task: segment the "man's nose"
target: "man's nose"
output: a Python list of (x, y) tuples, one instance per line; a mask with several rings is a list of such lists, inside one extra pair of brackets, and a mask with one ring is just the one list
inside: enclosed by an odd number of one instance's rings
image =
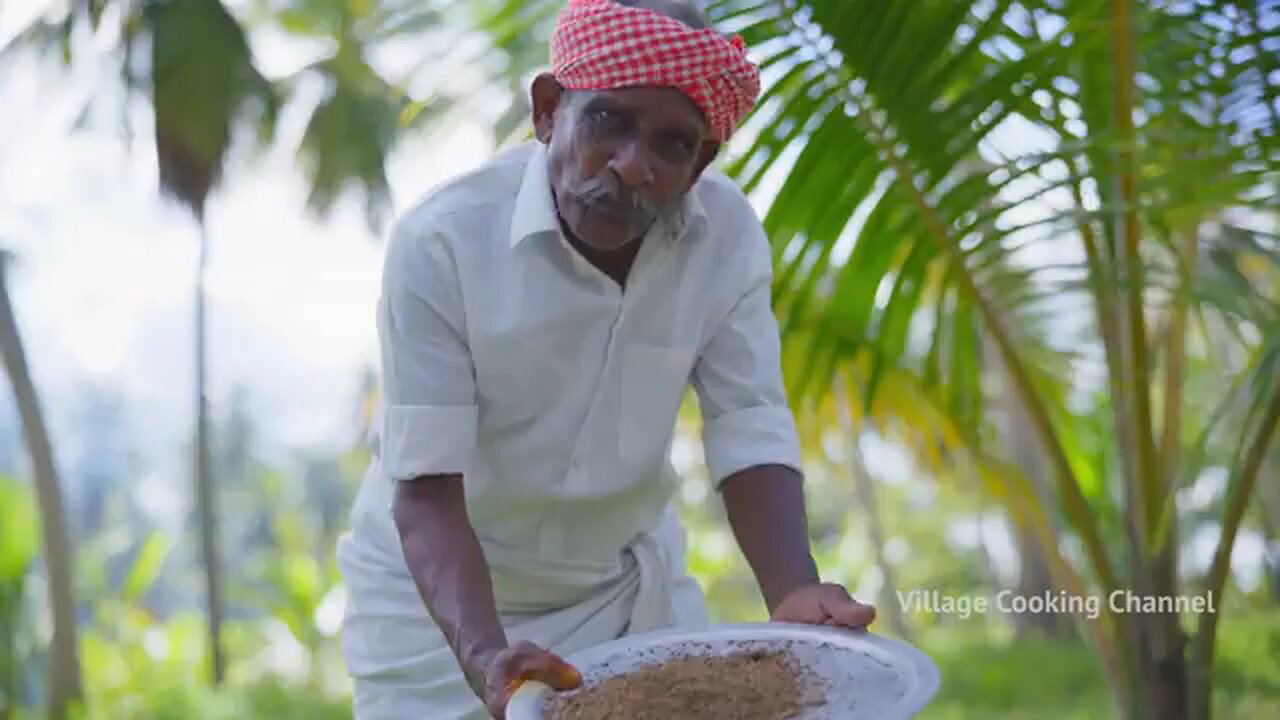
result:
[(615, 152), (610, 162), (610, 167), (629, 188), (640, 189), (648, 186), (654, 179), (654, 171), (646, 152), (638, 141), (632, 141), (624, 144)]

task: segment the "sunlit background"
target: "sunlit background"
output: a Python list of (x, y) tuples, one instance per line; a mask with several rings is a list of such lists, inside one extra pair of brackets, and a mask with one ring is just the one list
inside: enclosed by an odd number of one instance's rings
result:
[[(363, 439), (376, 389), (375, 305), (386, 224), (433, 188), (522, 138), (520, 90), (540, 65), (549, 2), (419, 3), (427, 20), (362, 46), (368, 69), (419, 102), (393, 112), (402, 125), (384, 159), (388, 207), (370, 213), (367, 177), (341, 177), (340, 192), (322, 213), (307, 206), (313, 180), (299, 157), (314, 111), (333, 88), (303, 73), (291, 88), (269, 145), (256, 149), (242, 123), (207, 205), (208, 388), (227, 613), (227, 676), (210, 688), (203, 583), (192, 466), (196, 411), (194, 317), (200, 227), (187, 207), (161, 192), (149, 92), (124, 92), (121, 21), (136, 14), (132, 2), (105, 2), (96, 32), (79, 23), (70, 37), (72, 63), (32, 31), (41, 21), (62, 22), (64, 3), (2, 0), (0, 14), (0, 247), (10, 255), (6, 282), (53, 448), (73, 545), (80, 669), (90, 718), (349, 716), (337, 637), (344, 599), (331, 554), (367, 457)], [(1007, 386), (989, 337), (978, 341), (987, 359), (971, 368), (990, 404), (970, 439), (957, 366), (945, 370), (939, 394), (917, 381), (937, 329), (922, 300), (879, 382), (875, 411), (865, 412), (870, 349), (880, 352), (907, 260), (901, 252), (865, 300), (876, 320), (859, 326), (856, 311), (828, 311), (811, 325), (786, 314), (803, 292), (832, 307), (855, 302), (831, 288), (872, 258), (858, 249), (880, 240), (908, 246), (928, 230), (878, 216), (896, 194), (886, 173), (855, 198), (840, 191), (855, 175), (830, 175), (832, 197), (797, 197), (792, 178), (831, 167), (800, 159), (811, 137), (757, 152), (814, 113), (795, 94), (786, 104), (773, 97), (736, 138), (722, 167), (744, 181), (777, 242), (779, 267), (804, 268), (777, 292), (789, 344), (788, 379), (834, 372), (803, 353), (813, 336), (845, 339), (843, 368), (865, 384), (795, 391), (809, 447), (813, 532), (823, 573), (881, 604), (912, 588), (991, 596), (1004, 587), (1036, 592), (1060, 588), (1033, 540), (1017, 527), (989, 456), (1004, 454), (1029, 477), (1050, 464), (992, 387)], [(1108, 365), (1084, 278), (1078, 215), (1111, 206), (1092, 176), (1072, 185), (1067, 166), (1042, 157), (1107, 130), (1091, 127), (1088, 103), (1069, 66), (1046, 70), (1028, 104), (973, 137), (971, 152), (946, 172), (1022, 159), (1044, 166), (993, 191), (1008, 266), (1034, 268), (1042, 291), (1033, 299), (991, 279), (990, 291), (1033, 365), (1067, 389), (1046, 393), (1099, 522), (1120, 503), (1119, 457), (1109, 409)], [(1172, 180), (1180, 166), (1156, 151), (1144, 176), (1165, 203), (1196, 217), (1153, 217), (1143, 243), (1164, 251), (1163, 221), (1203, 233), (1206, 255), (1232, 226), (1256, 232), (1256, 253), (1235, 261), (1244, 284), (1206, 289), (1203, 302), (1223, 302), (1226, 336), (1197, 325), (1188, 331), (1186, 437), (1194, 438), (1236, 377), (1249, 377), (1261, 404), (1275, 381), (1266, 373), (1280, 334), (1280, 252), (1275, 200), (1280, 77), (1277, 4), (1260, 1), (1250, 13), (1166, 1), (1141, 11), (1145, 26), (1137, 130), (1159, 149), (1165, 108), (1147, 79), (1179, 71), (1152, 44), (1173, 25), (1232, 29), (1249, 21), (1228, 55), (1257, 96), (1221, 88), (1226, 100), (1258, 107), (1204, 123), (1255, 165), (1246, 187), (1205, 195)], [(944, 688), (930, 718), (1099, 717), (1116, 710), (1095, 637), (1067, 620), (881, 613), (880, 629), (919, 644), (943, 667)], [(1280, 551), (1275, 530), (1280, 521), (1280, 452), (1272, 444), (1231, 551), (1217, 653), (1219, 718), (1280, 716)], [(720, 620), (763, 619), (759, 598), (707, 485), (692, 401), (672, 447), (693, 539), (691, 560)], [(1184, 442), (1191, 474), (1175, 490), (1183, 593), (1198, 591), (1223, 537), (1221, 517), (1260, 411), (1232, 422), (1201, 456)], [(258, 71), (281, 82), (339, 47), (308, 19), (338, 17), (365, 23), (383, 6), (412, 15), (413, 3), (242, 0), (222, 3), (245, 26)], [(861, 37), (834, 2), (729, 2), (711, 3), (727, 27), (768, 38), (752, 44), (769, 86), (786, 86), (796, 65)], [(13, 650), (0, 660), (0, 716), (43, 713), (52, 626), (44, 557), (35, 556), (0, 595), (0, 641)], [(998, 7), (1006, 31), (980, 44), (992, 65), (1026, 62), (1032, 43), (1074, 47), (1065, 35), (1106, 32), (1080, 19), (1129, 2), (922, 2), (917, 18), (963, 9), (952, 43), (962, 48)], [(33, 471), (14, 395), (0, 392), (1, 545), (35, 537)], [(846, 107), (867, 96), (880, 103), (905, 146), (926, 142), (902, 113), (919, 95), (892, 102), (855, 57), (835, 59), (854, 80)], [(892, 29), (882, 51), (886, 62), (905, 62), (907, 42), (961, 54), (929, 38), (933, 21), (866, 9), (865, 21)], [(1043, 489), (1060, 557), (1093, 577), (1076, 521)], [(326, 137), (325, 152), (373, 152), (357, 133)], [(787, 34), (750, 18), (794, 11), (801, 29)], [(1108, 547), (1124, 558), (1123, 529), (1103, 526)], [(781, 48), (804, 39), (804, 27), (821, 39), (789, 58)], [(1155, 290), (1149, 311), (1156, 327), (1170, 294)], [(854, 167), (861, 156), (835, 142), (829, 153)], [(443, 97), (448, 110), (409, 129)], [(1038, 691), (1023, 680), (1031, 666), (1047, 685)], [(947, 285), (932, 269), (925, 298)], [(809, 259), (812, 240), (829, 248), (825, 259)], [(835, 219), (818, 211), (824, 202), (844, 208)], [(1157, 409), (1167, 395), (1153, 369)], [(754, 181), (755, 169), (774, 156), (781, 158)], [(961, 93), (968, 76), (949, 80)]]

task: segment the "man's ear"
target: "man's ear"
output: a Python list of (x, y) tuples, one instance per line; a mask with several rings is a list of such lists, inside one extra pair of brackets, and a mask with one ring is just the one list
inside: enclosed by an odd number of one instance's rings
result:
[(531, 86), (532, 121), (536, 136), (543, 144), (549, 144), (553, 133), (555, 114), (565, 96), (564, 89), (551, 73), (543, 73), (535, 77)]

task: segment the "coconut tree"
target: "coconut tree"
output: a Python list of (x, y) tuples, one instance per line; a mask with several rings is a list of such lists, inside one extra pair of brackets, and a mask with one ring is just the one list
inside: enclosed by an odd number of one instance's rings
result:
[[(60, 719), (67, 716), (73, 702), (80, 697), (80, 682), (75, 615), (72, 593), (73, 559), (67, 532), (62, 492), (53, 449), (22, 341), (18, 323), (10, 297), (7, 276), (10, 255), (0, 249), (0, 352), (3, 356), (3, 366), (12, 386), (22, 423), (23, 432), (31, 459), (41, 520), (40, 526), (48, 575), (48, 591), (52, 610), (51, 671), (48, 677), (48, 711), (50, 717)], [(22, 540), (21, 536), (14, 536), (15, 543)], [(11, 552), (21, 552), (19, 544)]]
[[(352, 188), (362, 196), (369, 229), (378, 235), (389, 213), (391, 202), (385, 161), (404, 132), (425, 128), (453, 105), (446, 91), (413, 97), (406, 86), (451, 51), (451, 42), (425, 44), (417, 66), (390, 80), (372, 66), (369, 55), (394, 40), (418, 37), (444, 25), (448, 3), (405, 0), (358, 4), (331, 0), (273, 0), (239, 7), (244, 15), (236, 15), (220, 0), (168, 0), (160, 3), (131, 0), (94, 0), (69, 5), (64, 15), (37, 23), (17, 37), (2, 53), (57, 50), (68, 64), (104, 60), (118, 65), (122, 84), (105, 92), (148, 99), (152, 109), (154, 146), (161, 190), (187, 208), (195, 222), (198, 248), (194, 279), (194, 345), (193, 392), (196, 410), (193, 466), (195, 504), (199, 518), (201, 555), (205, 573), (212, 674), (216, 683), (222, 679), (226, 663), (222, 649), (223, 591), (216, 480), (210, 467), (208, 302), (204, 279), (211, 250), (208, 222), (210, 201), (223, 181), (236, 136), (247, 137), (247, 150), (262, 151), (275, 140), (276, 119), (284, 103), (306, 95), (318, 82), (323, 92), (313, 104), (296, 155), (309, 188), (307, 206), (319, 215), (327, 214)], [(256, 29), (324, 43), (328, 51), (288, 76), (268, 78), (260, 70), (250, 46), (250, 31)], [(75, 41), (78, 35), (119, 37), (107, 58), (91, 57), (89, 43)]]
[[(825, 392), (830, 369), (865, 354), (872, 364), (864, 394), (873, 399), (885, 368), (908, 369), (938, 399), (978, 458), (992, 453), (981, 401), (998, 375), (980, 374), (986, 337), (1007, 372), (1008, 389), (1024, 409), (1055, 481), (1052, 503), (1044, 503), (1016, 470), (1003, 494), (1023, 525), (1052, 540), (1044, 525), (1060, 515), (1079, 553), (1058, 552), (1056, 586), (1088, 592), (1173, 596), (1188, 593), (1177, 571), (1176, 489), (1195, 474), (1183, 415), (1185, 363), (1208, 323), (1258, 329), (1235, 343), (1246, 363), (1223, 370), (1251, 390), (1247, 404), (1230, 391), (1221, 393), (1231, 432), (1244, 439), (1236, 455), (1219, 550), (1202, 590), (1222, 595), (1232, 545), (1280, 414), (1275, 303), (1238, 272), (1244, 257), (1263, 275), (1276, 272), (1274, 239), (1231, 220), (1274, 200), (1275, 119), (1265, 53), (1234, 52), (1261, 43), (1253, 7), (1225, 10), (1086, 1), (1031, 3), (722, 2), (713, 7), (758, 48), (772, 82), (754, 122), (758, 132), (729, 168), (752, 189), (773, 172), (782, 180), (764, 221), (777, 248), (777, 302), (785, 333), (801, 342), (808, 370), (793, 377), (797, 399)], [(1182, 618), (1172, 612), (1103, 615), (1090, 631), (1114, 682), (1117, 704), (1131, 717), (1175, 718), (1208, 716), (1216, 614), (1200, 615), (1188, 669)], [(1109, 392), (1113, 443), (1107, 465), (1090, 464), (1081, 446), (1083, 419), (1072, 398), (1088, 388), (1089, 370)]]
[[(1046, 553), (1054, 586), (1074, 593), (1168, 596), (1212, 593), (1219, 608), (1226, 588), (1230, 554), (1280, 417), (1280, 319), (1275, 288), (1280, 253), (1274, 233), (1278, 129), (1274, 10), (1253, 2), (1178, 3), (1116, 0), (712, 0), (707, 7), (721, 29), (742, 34), (763, 69), (766, 90), (742, 135), (729, 148), (723, 167), (769, 204), (764, 220), (775, 250), (775, 298), (787, 348), (792, 398), (800, 406), (827, 397), (838, 371), (858, 375), (856, 393), (873, 409), (888, 390), (908, 388), (923, 414), (942, 418), (917, 447), (936, 453), (938, 438), (956, 439), (963, 450), (948, 459), (969, 464)], [(1119, 711), (1131, 719), (1209, 717), (1217, 613), (1186, 618), (1168, 608), (1138, 615), (1107, 610), (1096, 621), (1079, 618), (1107, 670)], [(1177, 491), (1200, 475), (1208, 440), (1234, 438), (1219, 544), (1207, 578), (1187, 578), (1180, 572)], [(1043, 494), (1004, 453), (986, 410), (1000, 396), (1022, 411), (1051, 490)], [(483, 19), (501, 47), (521, 48), (519, 24), (542, 29), (557, 4), (493, 1)], [(1219, 361), (1213, 411), (1187, 414), (1187, 366), (1209, 357)], [(1003, 373), (982, 372), (997, 361)]]

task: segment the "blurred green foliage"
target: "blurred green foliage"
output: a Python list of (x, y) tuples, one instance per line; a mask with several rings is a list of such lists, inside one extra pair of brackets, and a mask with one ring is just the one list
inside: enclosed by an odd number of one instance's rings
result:
[(22, 658), (29, 654), (32, 641), (31, 622), (25, 600), (29, 567), (35, 559), (38, 548), (38, 534), (34, 498), (27, 488), (13, 478), (0, 476), (0, 718), (6, 718), (16, 710), (22, 678)]
[[(162, 610), (165, 585), (183, 585), (199, 570), (186, 562), (192, 538), (145, 532), (130, 542), (91, 542), (81, 548), (86, 623), (80, 638), (86, 698), (78, 720), (219, 720), (234, 718), (350, 718), (349, 687), (342, 663), (337, 623), (342, 589), (333, 556), (334, 541), (344, 525), (313, 502), (327, 481), (340, 509), (349, 503), (368, 457), (362, 448), (305, 461), (311, 471), (294, 474), (275, 469), (253, 458), (252, 428), (237, 414), (221, 425), (240, 427), (246, 442), (220, 442), (218, 460), (237, 490), (229, 494), (243, 547), (232, 564), (236, 613), (225, 630), (230, 665), (225, 687), (212, 690), (203, 616), (188, 609)], [(942, 691), (923, 719), (1109, 718), (1109, 698), (1097, 659), (1082, 642), (1016, 639), (1007, 619), (995, 613), (966, 618), (913, 613), (907, 615), (918, 645), (937, 660), (943, 675)], [(917, 476), (908, 463), (894, 471), (883, 467), (876, 477), (888, 546), (902, 587), (928, 587), (955, 594), (992, 594), (1004, 586), (982, 541), (955, 542), (954, 525), (993, 515), (989, 502), (961, 483), (939, 485)], [(689, 412), (679, 427), (677, 456), (691, 452), (683, 466), (682, 511), (689, 527), (689, 566), (707, 592), (715, 621), (763, 621), (765, 609), (697, 455), (697, 414)], [(1223, 627), (1217, 693), (1220, 717), (1237, 720), (1278, 716), (1280, 692), (1280, 615), (1263, 589), (1232, 595)], [(877, 573), (848, 475), (820, 453), (812, 458), (810, 514), (823, 573), (864, 594), (874, 592)], [(28, 578), (36, 548), (31, 497), (22, 483), (0, 480), (6, 555), (0, 569), (22, 568)], [(15, 644), (6, 640), (4, 647), (20, 649), (0, 659), (37, 668), (42, 661), (36, 643)], [(10, 560), (19, 547), (26, 547), (23, 564)], [(1027, 668), (1036, 668), (1036, 684), (1027, 682)], [(12, 585), (12, 573), (0, 579), (0, 589)]]
[[(809, 439), (810, 520), (818, 559), (826, 578), (848, 584), (862, 598), (875, 597), (884, 582), (878, 555), (893, 565), (900, 588), (927, 588), (952, 595), (993, 593), (1013, 582), (1001, 570), (999, 529), (1009, 527), (995, 487), (956, 460), (955, 446), (989, 441), (982, 392), (1001, 378), (983, 361), (982, 304), (957, 301), (961, 264), (932, 247), (992, 213), (984, 241), (967, 249), (973, 285), (995, 304), (987, 319), (1005, 322), (1046, 388), (1037, 392), (1054, 413), (1068, 467), (1090, 509), (1075, 524), (1093, 525), (1109, 552), (1126, 544), (1113, 469), (1120, 457), (1108, 391), (1074, 398), (1075, 373), (1042, 346), (1044, 301), (1080, 291), (1081, 268), (1050, 263), (1028, 270), (1049, 278), (1036, 287), (1013, 265), (1013, 234), (1031, 227), (994, 220), (1024, 203), (996, 193), (1038, 165), (1046, 183), (1091, 181), (1114, 208), (1108, 164), (1097, 141), (1064, 155), (1088, 170), (1051, 170), (1056, 154), (1028, 154), (1017, 167), (979, 163), (972, 150), (1012, 112), (1076, 144), (1066, 116), (1083, 112), (1107, 139), (1104, 42), (1077, 42), (1072, 36), (1105, 38), (1104, 3), (1081, 3), (1062, 19), (1058, 3), (952, 3), (947, 12), (906, 14), (907, 3), (806, 2), (809, 32), (791, 33), (795, 17), (762, 0), (722, 0), (714, 6), (739, 24), (754, 48), (774, 39), (772, 60), (804, 59), (777, 80), (753, 146), (738, 152), (730, 169), (752, 188), (795, 147), (804, 171), (789, 172), (765, 220), (779, 253), (780, 296), (791, 379), (816, 382), (820, 401), (838, 357), (857, 367), (873, 350), (861, 406), (876, 423), (895, 416), (888, 440), (909, 446), (922, 466), (875, 470), (884, 543), (870, 539), (848, 469), (822, 437)], [(235, 406), (215, 440), (232, 618), (225, 629), (230, 673), (223, 689), (212, 691), (203, 617), (192, 611), (200, 579), (191, 536), (172, 536), (116, 518), (103, 534), (80, 539), (78, 587), (86, 720), (162, 718), (349, 718), (337, 633), (341, 592), (332, 549), (367, 456), (359, 449), (303, 459), (291, 467), (270, 467), (253, 456), (251, 412)], [(233, 127), (254, 118), (243, 100), (259, 98), (263, 123), (309, 79), (324, 88), (309, 108), (297, 151), (315, 210), (330, 207), (347, 186), (363, 188), (371, 227), (389, 206), (385, 164), (405, 127), (423, 125), (458, 102), (456, 87), (408, 93), (408, 79), (453, 51), (442, 35), (422, 44), (422, 64), (400, 80), (375, 70), (374, 51), (441, 24), (448, 3), (265, 0), (232, 6), (202, 0), (164, 9), (125, 2), (89, 2), (93, 28), (112, 6), (126, 56), (149, 41), (155, 54), (149, 77), (125, 62), (126, 86), (152, 88), (160, 143), (219, 166)], [(925, 718), (1100, 718), (1114, 711), (1097, 653), (1080, 641), (1017, 638), (1007, 617), (912, 614), (906, 620), (943, 671), (943, 689)], [(1272, 382), (1275, 364), (1220, 364), (1212, 349), (1275, 362), (1277, 261), (1275, 232), (1247, 232), (1228, 224), (1204, 239), (1194, 297), (1228, 332), (1193, 331), (1176, 397), (1185, 399), (1186, 482), (1200, 479), (1199, 468), (1229, 468), (1243, 425), (1214, 431), (1224, 376)], [(1257, 125), (1255, 142), (1226, 143), (1213, 166), (1191, 174), (1159, 133), (1183, 127), (1183, 103), (1153, 97), (1147, 185), (1182, 203), (1170, 218), (1151, 212), (1152, 277), (1177, 288), (1172, 237), (1232, 206), (1257, 207), (1237, 156), (1274, 147), (1273, 123)], [(0, 717), (39, 700), (42, 636), (34, 502), (22, 484), (0, 477)], [(1280, 615), (1263, 588), (1246, 595), (1230, 587), (1215, 665), (1218, 718), (1280, 718)], [(683, 511), (690, 527), (689, 561), (719, 621), (763, 621), (764, 607), (699, 461), (684, 464)], [(1191, 68), (1168, 52), (1200, 58), (1236, 41), (1228, 30), (1209, 31), (1199, 17), (1157, 14), (1151, 5), (1149, 83), (1220, 99), (1237, 91), (1231, 82), (1182, 89)], [(520, 73), (542, 61), (545, 38), (524, 29), (545, 22), (560, 3), (495, 0), (466, 6)], [(322, 55), (287, 77), (260, 78), (232, 10), (258, 26), (321, 42)], [(526, 114), (523, 79), (510, 72), (511, 107), (496, 124), (496, 138), (519, 137)], [(1266, 54), (1232, 54), (1228, 78), (1243, 88), (1274, 68)], [(1221, 497), (1178, 518), (1185, 538), (1219, 523)], [(1079, 199), (1037, 222), (1081, 232), (1092, 211)], [(834, 70), (789, 43), (821, 36), (846, 55)], [(1239, 129), (1238, 119), (1218, 118), (1187, 137), (1209, 149)], [(215, 66), (227, 75), (212, 94), (172, 80)], [(84, 17), (74, 10), (45, 29), (64, 46)], [(926, 393), (904, 394), (903, 369), (942, 390), (931, 409)], [(851, 260), (833, 261), (847, 225), (858, 231)], [(223, 31), (194, 33), (192, 17), (213, 13)], [(1062, 21), (1058, 31), (1006, 32), (1052, 18)], [(687, 451), (697, 444), (696, 423), (684, 422), (680, 441)], [(166, 186), (185, 187), (177, 169), (161, 163)], [(801, 135), (816, 117), (826, 130), (818, 142)], [(912, 351), (912, 328), (922, 320), (927, 342)], [(952, 58), (934, 73), (912, 72), (935, 58)], [(836, 197), (812, 190), (841, 183), (849, 186)], [(110, 490), (127, 497), (127, 477)], [(1058, 231), (1033, 241), (1061, 243)], [(1072, 346), (1098, 350), (1095, 337)], [(978, 52), (991, 40), (1002, 53)]]
[[(1095, 658), (1085, 645), (1039, 640), (996, 642), (980, 627), (957, 627), (925, 636), (921, 643), (940, 665), (943, 678), (942, 690), (928, 710), (920, 715), (921, 720), (959, 720), (973, 718), (996, 720), (1092, 720), (1110, 717), (1112, 712), (1104, 678)], [(1225, 620), (1217, 674), (1218, 689), (1215, 700), (1215, 717), (1231, 720), (1252, 720), (1280, 717), (1280, 614), (1264, 611), (1248, 611)]]
[[(122, 597), (98, 597), (99, 622), (82, 637), (87, 709), (78, 714), (79, 720), (228, 720), (235, 718), (270, 718), (284, 720), (350, 718), (347, 694), (338, 684), (319, 683), (271, 670), (270, 658), (301, 639), (272, 634), (270, 628), (297, 617), (284, 606), (280, 617), (233, 622), (227, 630), (232, 664), (227, 687), (217, 692), (209, 687), (202, 617), (197, 614), (180, 614), (161, 621)], [(1096, 659), (1084, 644), (1045, 640), (1018, 640), (992, 632), (987, 622), (976, 616), (967, 621), (929, 628), (918, 642), (940, 665), (943, 681), (941, 692), (921, 720), (1077, 720), (1111, 717), (1109, 699)], [(1217, 716), (1231, 720), (1253, 720), (1280, 715), (1280, 613), (1242, 607), (1225, 622), (1218, 668)], [(714, 614), (720, 619), (759, 619), (761, 614), (734, 550), (723, 563), (709, 563), (701, 552), (696, 575), (710, 588)], [(302, 653), (306, 664), (337, 661), (337, 643), (327, 639)], [(717, 532), (709, 522), (693, 535), (693, 546), (705, 546)], [(1028, 682), (1028, 668), (1035, 668), (1035, 682)]]

